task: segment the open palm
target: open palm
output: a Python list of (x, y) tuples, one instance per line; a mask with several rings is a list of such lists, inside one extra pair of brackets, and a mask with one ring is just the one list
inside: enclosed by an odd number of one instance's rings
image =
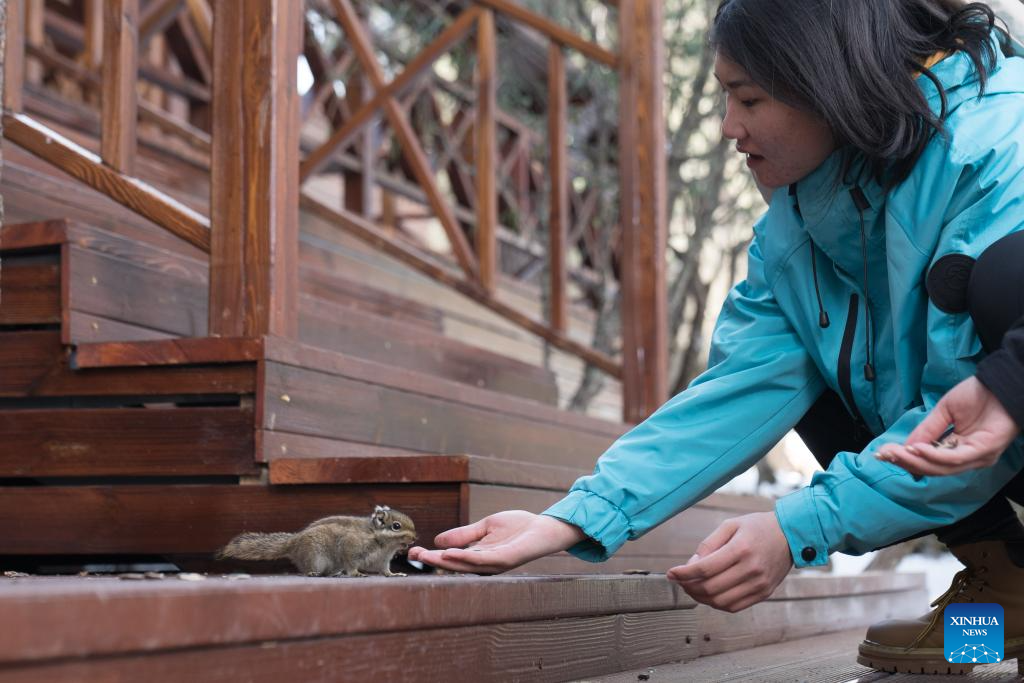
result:
[(438, 535), (435, 540), (438, 550), (429, 550), (418, 546), (409, 549), (409, 559), (453, 571), (484, 574), (500, 573), (555, 552), (567, 549), (584, 538), (584, 534), (576, 527), (551, 517), (518, 510), (500, 512), (486, 517), (473, 524), (449, 530)]

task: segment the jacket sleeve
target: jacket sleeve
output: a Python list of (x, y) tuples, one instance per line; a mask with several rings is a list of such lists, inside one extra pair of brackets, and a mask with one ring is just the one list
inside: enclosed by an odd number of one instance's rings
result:
[(1024, 430), (1024, 316), (1005, 334), (1001, 348), (983, 360), (979, 365), (977, 377), (996, 397), (1022, 430)]
[[(994, 466), (953, 476), (915, 478), (898, 466), (877, 460), (875, 453), (884, 443), (903, 443), (948, 389), (975, 373), (983, 352), (968, 313), (946, 313), (927, 302), (927, 356), (921, 377), (919, 400), (860, 453), (839, 452), (827, 470), (815, 474), (810, 485), (776, 502), (776, 513), (793, 550), (796, 566), (824, 564), (831, 551), (859, 554), (962, 519), (988, 501), (1019, 471), (1024, 463), (1024, 439), (1016, 440)], [(1003, 152), (992, 150), (966, 154), (956, 149), (945, 152), (953, 158), (942, 163), (958, 168), (956, 172), (912, 174), (907, 192), (921, 198), (915, 210), (900, 219), (907, 237), (927, 266), (948, 254), (964, 254), (976, 259), (993, 242), (1024, 227), (1018, 198), (1024, 194), (1024, 157), (1016, 145), (1007, 145)], [(918, 162), (925, 169), (939, 161), (934, 154)]]
[(543, 513), (579, 526), (589, 538), (569, 551), (588, 561), (604, 561), (623, 545), (704, 498), (768, 452), (804, 414), (826, 386), (807, 352), (780, 310), (764, 278), (764, 266), (756, 238), (748, 253), (748, 279), (732, 289), (715, 327), (708, 370), (639, 425), (617, 440), (599, 459), (593, 474), (577, 480), (566, 497)]

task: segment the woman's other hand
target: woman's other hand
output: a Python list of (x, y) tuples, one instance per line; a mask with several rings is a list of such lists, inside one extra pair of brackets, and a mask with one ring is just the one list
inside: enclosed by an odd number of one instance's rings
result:
[(434, 539), (438, 550), (428, 550), (418, 546), (409, 549), (409, 559), (452, 571), (482, 574), (492, 574), (504, 572), (531, 561), (559, 551), (566, 550), (586, 537), (578, 527), (548, 516), (522, 511), (505, 511), (488, 516), (475, 523), (441, 533)]
[[(974, 376), (957, 385), (944, 396), (926, 418), (908, 437), (904, 445), (887, 444), (878, 449), (877, 458), (896, 464), (914, 475), (944, 476), (992, 466), (1021, 430), (995, 396)], [(955, 425), (955, 431), (940, 442), (949, 425)]]

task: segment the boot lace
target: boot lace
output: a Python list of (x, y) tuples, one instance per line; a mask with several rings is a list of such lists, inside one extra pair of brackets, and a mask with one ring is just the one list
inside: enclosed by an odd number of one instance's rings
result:
[[(941, 596), (931, 603), (930, 607), (935, 607), (930, 621), (926, 628), (921, 631), (917, 637), (906, 649), (907, 651), (915, 649), (941, 621), (944, 610), (949, 604), (960, 601), (961, 596), (965, 597), (971, 592), (981, 592), (988, 582), (982, 578), (987, 572), (987, 567), (982, 566), (977, 569), (967, 568), (957, 572), (949, 589)], [(966, 602), (975, 602), (972, 594)]]

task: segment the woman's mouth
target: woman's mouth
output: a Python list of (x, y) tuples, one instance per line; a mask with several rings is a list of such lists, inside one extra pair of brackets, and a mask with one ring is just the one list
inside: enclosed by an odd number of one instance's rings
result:
[(765, 158), (762, 156), (748, 153), (746, 156), (746, 163), (749, 168), (753, 168), (753, 167), (761, 162), (763, 162)]

